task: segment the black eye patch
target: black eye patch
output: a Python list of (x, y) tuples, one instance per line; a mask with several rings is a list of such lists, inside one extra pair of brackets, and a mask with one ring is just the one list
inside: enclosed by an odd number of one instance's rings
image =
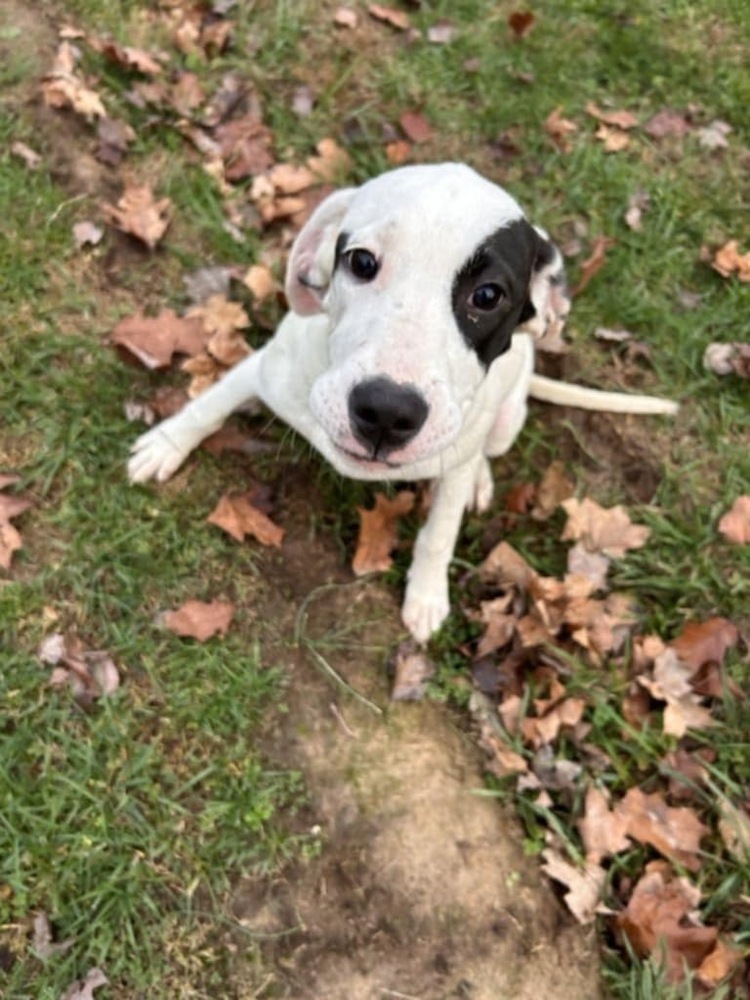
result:
[(456, 274), (453, 283), (451, 295), (453, 313), (462, 336), (486, 368), (509, 348), (512, 334), (523, 318), (529, 318), (529, 309), (533, 309), (527, 296), (539, 241), (537, 234), (525, 219), (519, 219), (499, 229), (482, 243)]

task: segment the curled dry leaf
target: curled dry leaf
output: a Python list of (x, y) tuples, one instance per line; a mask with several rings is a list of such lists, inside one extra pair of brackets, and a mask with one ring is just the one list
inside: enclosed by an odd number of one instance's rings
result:
[(697, 924), (692, 915), (700, 900), (700, 891), (685, 878), (675, 876), (667, 864), (657, 861), (646, 866), (646, 871), (637, 884), (625, 910), (615, 918), (616, 925), (639, 956), (643, 958), (654, 956), (664, 964), (670, 982), (683, 982), (686, 968), (695, 970), (713, 950), (718, 938), (718, 930)]
[(703, 960), (698, 967), (696, 973), (697, 978), (706, 989), (713, 990), (728, 978), (743, 959), (744, 953), (742, 949), (732, 947), (720, 938), (713, 949)]
[[(22, 548), (23, 542), (19, 531), (11, 524), (11, 520), (19, 516), (32, 505), (31, 501), (21, 497), (0, 492), (0, 568), (9, 569), (14, 553)], [(0, 491), (17, 483), (18, 477), (11, 475), (1, 475), (0, 480)]]
[(274, 547), (281, 547), (285, 531), (275, 524), (266, 514), (253, 504), (248, 494), (226, 494), (220, 500), (213, 512), (208, 516), (207, 521), (219, 527), (238, 541), (242, 543), (248, 534), (255, 538), (263, 545)]
[(140, 312), (119, 321), (110, 336), (110, 342), (133, 356), (148, 369), (168, 368), (175, 354), (183, 354), (193, 357), (203, 352), (208, 337), (200, 316), (179, 317), (172, 309), (164, 309), (157, 317), (147, 317)]
[(625, 833), (641, 843), (649, 844), (666, 857), (672, 859), (691, 871), (698, 871), (703, 864), (699, 855), (701, 839), (709, 833), (709, 829), (699, 820), (694, 810), (687, 807), (669, 807), (659, 792), (647, 794), (635, 787), (630, 789), (615, 807), (615, 813), (626, 820)]
[(570, 147), (568, 136), (577, 131), (578, 127), (576, 123), (563, 117), (562, 112), (562, 108), (558, 107), (551, 112), (544, 123), (544, 129), (557, 149), (563, 153), (568, 152)]
[(194, 638), (203, 643), (216, 634), (225, 635), (234, 614), (235, 606), (230, 602), (216, 600), (209, 602), (203, 602), (196, 600), (188, 600), (179, 609), (164, 613), (162, 620), (167, 629), (180, 636)]
[(530, 515), (536, 520), (543, 521), (551, 517), (562, 503), (573, 495), (574, 489), (574, 483), (565, 475), (565, 467), (563, 461), (555, 460), (550, 465), (545, 472), (536, 491), (536, 501)]
[(633, 113), (626, 110), (602, 110), (593, 102), (588, 102), (585, 107), (586, 113), (606, 125), (625, 131), (632, 129), (638, 126), (639, 120)]
[(670, 644), (684, 664), (694, 673), (702, 666), (709, 662), (722, 663), (727, 651), (735, 646), (739, 640), (739, 631), (731, 621), (722, 617), (713, 617), (702, 622), (687, 622), (681, 631)]
[(610, 127), (602, 123), (595, 133), (596, 137), (602, 144), (605, 152), (612, 153), (621, 152), (629, 147), (631, 143), (631, 139), (629, 135), (619, 129)]
[(750, 495), (744, 495), (737, 498), (729, 511), (720, 518), (718, 527), (720, 532), (727, 540), (736, 544), (750, 544)]
[(391, 553), (398, 542), (398, 520), (413, 509), (416, 495), (410, 491), (400, 491), (392, 500), (379, 492), (375, 497), (375, 505), (372, 511), (359, 507), (360, 529), (358, 541), (351, 568), (357, 576), (369, 573), (387, 571), (392, 565)]
[(262, 265), (251, 265), (242, 278), (242, 282), (251, 292), (254, 302), (262, 302), (277, 294), (278, 286), (270, 267)]
[(570, 292), (573, 297), (581, 293), (587, 286), (595, 275), (599, 272), (606, 262), (606, 256), (608, 249), (616, 243), (615, 239), (605, 236), (597, 238), (594, 242), (590, 256), (581, 264), (581, 275), (578, 282)]
[(606, 878), (606, 873), (598, 864), (588, 863), (582, 868), (574, 866), (551, 848), (546, 848), (543, 852), (544, 863), (542, 867), (549, 877), (566, 886), (568, 890), (564, 898), (569, 909), (579, 923), (586, 924), (593, 922), (597, 912)]
[(374, 19), (390, 25), (398, 30), (407, 31), (411, 26), (410, 19), (406, 13), (397, 9), (377, 4), (370, 4), (368, 7), (368, 12)]
[(102, 207), (106, 219), (118, 229), (139, 239), (150, 249), (154, 249), (163, 237), (171, 221), (172, 203), (168, 197), (156, 199), (149, 184), (142, 185), (132, 184), (128, 185), (115, 206), (105, 203)]
[(712, 267), (721, 275), (726, 278), (735, 275), (742, 282), (750, 282), (750, 251), (743, 254), (739, 250), (739, 242), (732, 238), (715, 252), (712, 262)]
[(70, 108), (88, 120), (106, 117), (106, 110), (100, 96), (86, 85), (82, 79), (75, 74), (75, 67), (79, 57), (79, 51), (66, 39), (59, 45), (51, 71), (44, 78), (41, 85), (44, 102), (48, 107), (59, 108)]
[(40, 646), (37, 655), (42, 663), (53, 668), (49, 682), (52, 687), (70, 687), (77, 702), (86, 708), (97, 698), (108, 696), (114, 693), (120, 686), (119, 670), (107, 652), (86, 650), (80, 640), (76, 637), (54, 633), (46, 638)]

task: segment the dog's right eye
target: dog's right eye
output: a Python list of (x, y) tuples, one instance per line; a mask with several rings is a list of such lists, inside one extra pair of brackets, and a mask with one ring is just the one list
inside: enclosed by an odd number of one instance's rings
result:
[(343, 256), (349, 270), (353, 276), (363, 281), (370, 281), (375, 278), (379, 270), (379, 263), (376, 257), (370, 251), (358, 247), (349, 251)]

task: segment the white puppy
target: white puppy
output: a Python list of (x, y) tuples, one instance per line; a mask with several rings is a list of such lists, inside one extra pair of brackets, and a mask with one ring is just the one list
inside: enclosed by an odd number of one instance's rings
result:
[(533, 338), (562, 325), (569, 307), (560, 254), (543, 231), (529, 224), (514, 198), (463, 164), (447, 164), (398, 168), (360, 186), (332, 193), (316, 210), (292, 246), (285, 287), (291, 309), (270, 341), (179, 412), (136, 440), (129, 466), (131, 481), (166, 480), (205, 437), (217, 430), (231, 413), (256, 397), (310, 441), (341, 474), (364, 480), (436, 480), (431, 512), (416, 541), (403, 608), (403, 621), (417, 639), (425, 642), (449, 614), (448, 569), (465, 508), (487, 509), (494, 487), (488, 459), (508, 451), (526, 420), (528, 397), (591, 409), (638, 413), (675, 413), (676, 404), (663, 399), (601, 392), (556, 382), (533, 374)]

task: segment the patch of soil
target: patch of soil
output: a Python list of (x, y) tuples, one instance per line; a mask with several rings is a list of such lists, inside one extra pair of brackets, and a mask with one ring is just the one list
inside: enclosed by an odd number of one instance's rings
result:
[[(264, 995), (309, 1000), (372, 1000), (397, 997), (530, 1000), (551, 989), (560, 1000), (580, 1000), (599, 996), (596, 946), (593, 933), (577, 926), (539, 874), (537, 861), (524, 856), (519, 822), (495, 801), (479, 794), (483, 787), (479, 755), (471, 739), (456, 726), (446, 708), (431, 703), (389, 704), (385, 664), (388, 649), (401, 632), (395, 595), (376, 582), (352, 582), (329, 540), (309, 537), (313, 517), (308, 482), (306, 499), (284, 513), (288, 533), (282, 553), (266, 564), (268, 588), (259, 617), (273, 624), (279, 640), (263, 649), (266, 661), (283, 667), (289, 678), (287, 715), (280, 719), (268, 752), (282, 765), (302, 769), (311, 800), (306, 822), (320, 829), (321, 855), (270, 881), (249, 880), (238, 886), (231, 906), (234, 918), (265, 941), (263, 952), (275, 974)], [(319, 657), (373, 707), (364, 704), (315, 666)], [(289, 650), (299, 601), (305, 601), (298, 650)]]

